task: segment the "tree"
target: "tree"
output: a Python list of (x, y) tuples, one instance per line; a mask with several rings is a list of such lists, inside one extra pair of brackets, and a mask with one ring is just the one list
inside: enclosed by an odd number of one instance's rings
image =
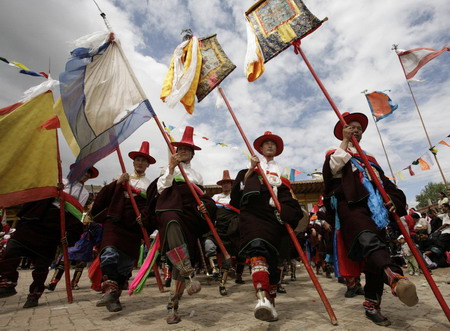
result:
[(441, 192), (445, 192), (446, 190), (445, 185), (442, 183), (435, 183), (429, 182), (422, 190), (420, 194), (416, 195), (416, 200), (418, 203), (417, 208), (423, 208), (428, 206), (429, 205), (429, 201), (430, 199), (432, 204), (437, 203), (438, 199), (438, 193)]

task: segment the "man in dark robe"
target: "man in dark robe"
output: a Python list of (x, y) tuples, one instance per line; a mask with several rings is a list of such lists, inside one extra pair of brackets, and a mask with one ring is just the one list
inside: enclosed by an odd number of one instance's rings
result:
[[(281, 138), (268, 131), (254, 141), (254, 147), (264, 157), (260, 160), (255, 154), (251, 159), (249, 168), (241, 170), (236, 177), (231, 196), (231, 205), (240, 210), (240, 221), (239, 225), (241, 250), (240, 254), (250, 259), (252, 270), (252, 279), (258, 300), (254, 313), (256, 318), (265, 321), (276, 321), (278, 317), (274, 304), (280, 274), (277, 269), (278, 263), (278, 254), (283, 236), (286, 231), (283, 221), (295, 228), (303, 214), (298, 201), (293, 198), (289, 189), (281, 180), (281, 167), (274, 161), (274, 157), (280, 155), (283, 150), (283, 142)], [(281, 205), (281, 213), (275, 208), (275, 204), (266, 186), (262, 181), (256, 167), (259, 162)]]
[[(129, 277), (135, 262), (139, 258), (140, 246), (143, 238), (140, 223), (149, 230), (146, 214), (146, 191), (151, 181), (145, 175), (146, 169), (157, 161), (149, 153), (149, 143), (144, 140), (139, 151), (133, 151), (128, 154), (133, 161), (134, 170), (133, 174), (124, 173), (116, 180), (102, 188), (95, 200), (91, 211), (95, 222), (103, 224), (103, 235), (100, 250), (100, 264), (103, 276), (102, 289), (104, 293), (102, 299), (96, 304), (97, 308), (105, 305), (108, 311), (115, 312), (122, 310), (120, 299), (121, 292)], [(127, 191), (126, 185), (130, 185), (131, 191), (141, 215), (137, 216)]]
[[(197, 249), (197, 239), (210, 230), (207, 223), (203, 218), (202, 213), (207, 213), (211, 219), (215, 218), (216, 207), (214, 201), (203, 193), (203, 177), (191, 167), (191, 161), (194, 155), (194, 150), (201, 150), (193, 141), (193, 127), (187, 126), (180, 142), (172, 142), (173, 146), (177, 147), (177, 151), (170, 158), (168, 167), (162, 176), (151, 184), (147, 192), (148, 197), (149, 215), (155, 222), (161, 238), (161, 250), (167, 261), (173, 265), (171, 287), (169, 296), (167, 323), (172, 324), (179, 323), (181, 319), (178, 314), (179, 301), (186, 287), (186, 281), (190, 281), (186, 292), (191, 295), (200, 291), (201, 287), (199, 282), (194, 279), (194, 268)], [(182, 165), (189, 180), (193, 185), (202, 202), (200, 208), (197, 204), (182, 176), (178, 164)]]
[[(395, 264), (391, 258), (384, 239), (385, 233), (384, 229), (389, 223), (389, 214), (378, 191), (365, 168), (360, 156), (351, 141), (353, 135), (359, 143), (368, 123), (367, 117), (360, 113), (346, 113), (342, 115), (348, 124), (344, 128), (340, 122), (335, 125), (334, 134), (342, 142), (339, 147), (331, 149), (327, 153), (323, 169), (325, 189), (325, 199), (327, 210), (327, 220), (341, 232), (343, 245), (338, 244), (338, 249), (346, 250), (348, 258), (355, 262), (364, 261), (364, 272), (366, 277), (364, 305), (366, 316), (376, 324), (384, 326), (390, 325), (390, 321), (381, 314), (380, 306), (384, 283), (389, 285), (394, 295), (410, 307), (418, 302), (415, 285), (403, 276), (402, 268)], [(392, 201), (388, 206), (389, 210), (396, 210), (400, 217), (406, 214), (406, 197), (385, 175), (373, 156), (365, 152), (375, 173)], [(334, 219), (338, 215), (338, 225)]]

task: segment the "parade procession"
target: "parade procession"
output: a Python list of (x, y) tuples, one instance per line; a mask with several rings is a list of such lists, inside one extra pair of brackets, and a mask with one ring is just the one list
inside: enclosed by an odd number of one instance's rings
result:
[(106, 0), (55, 1), (7, 0), (0, 2), (0, 85), (0, 330), (154, 330), (369, 330), (385, 327), (409, 330), (450, 330), (450, 186), (450, 136), (447, 113), (450, 100), (450, 8), (445, 0), (424, 2), (283, 0), (206, 1)]

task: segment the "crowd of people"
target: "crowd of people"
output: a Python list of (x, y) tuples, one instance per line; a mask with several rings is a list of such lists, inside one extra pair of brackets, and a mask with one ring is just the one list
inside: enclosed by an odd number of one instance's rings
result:
[[(144, 234), (158, 233), (160, 240), (160, 265), (164, 270), (164, 285), (170, 288), (167, 306), (167, 324), (176, 324), (182, 320), (178, 312), (183, 294), (194, 295), (202, 289), (197, 276), (200, 269), (217, 282), (219, 295), (228, 296), (226, 284), (229, 275), (233, 273), (236, 284), (244, 284), (243, 274), (246, 264), (250, 268), (256, 303), (253, 314), (257, 319), (270, 322), (278, 319), (275, 301), (276, 295), (285, 293), (284, 278), (289, 272), (291, 281), (296, 281), (296, 269), (299, 258), (284, 226), (289, 223), (318, 274), (331, 278), (334, 273), (339, 281), (347, 285), (346, 297), (364, 296), (363, 305), (366, 317), (378, 325), (387, 326), (392, 322), (380, 312), (384, 283), (400, 301), (413, 307), (418, 301), (415, 285), (402, 272), (406, 265), (410, 276), (418, 275), (421, 271), (410, 249), (418, 249), (429, 269), (448, 266), (446, 253), (450, 250), (450, 206), (443, 192), (437, 209), (421, 215), (411, 209), (407, 210), (405, 195), (385, 175), (374, 156), (365, 151), (372, 171), (368, 170), (353, 142), (360, 142), (368, 123), (367, 117), (359, 113), (344, 113), (347, 125), (336, 124), (333, 135), (342, 142), (327, 152), (323, 166), (324, 192), (318, 204), (308, 214), (296, 198), (289, 181), (281, 176), (282, 168), (274, 159), (283, 152), (283, 138), (268, 131), (253, 141), (254, 148), (261, 156), (254, 155), (233, 180), (228, 170), (223, 170), (223, 177), (217, 183), (223, 191), (211, 197), (205, 194), (202, 175), (193, 168), (191, 161), (201, 148), (194, 144), (192, 127), (187, 126), (180, 141), (171, 143), (176, 149), (163, 173), (153, 180), (146, 177), (146, 169), (157, 161), (150, 155), (149, 142), (143, 142), (140, 149), (127, 154), (133, 161), (133, 172), (123, 174), (102, 188), (93, 201), (87, 201), (89, 195), (83, 184), (100, 173), (93, 166), (75, 183), (64, 182), (60, 186), (69, 202), (64, 207), (54, 198), (31, 202), (24, 205), (17, 215), (20, 219), (0, 256), (0, 298), (14, 295), (19, 277), (18, 267), (23, 258), (30, 258), (33, 268), (33, 279), (24, 308), (36, 307), (44, 290), (54, 291), (64, 271), (64, 260), (58, 248), (62, 240), (69, 245), (69, 259), (75, 270), (71, 284), (75, 291), (84, 268), (98, 256), (101, 273), (101, 298), (95, 305), (111, 312), (123, 310), (120, 300), (122, 291), (126, 289), (146, 238)], [(407, 245), (390, 213), (395, 211), (401, 217), (416, 248)], [(373, 174), (380, 180), (391, 201), (385, 205), (372, 178)], [(63, 208), (66, 222), (66, 236), (61, 239), (60, 208)], [(205, 218), (212, 219), (218, 237), (214, 236)], [(47, 281), (50, 266), (56, 268), (53, 277)], [(228, 260), (219, 247), (223, 246), (232, 258)], [(366, 282), (362, 286), (362, 273)]]

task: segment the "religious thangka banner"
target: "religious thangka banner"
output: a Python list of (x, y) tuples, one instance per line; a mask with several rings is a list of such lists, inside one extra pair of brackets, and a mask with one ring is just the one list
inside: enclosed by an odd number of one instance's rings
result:
[(320, 20), (311, 13), (301, 0), (260, 0), (253, 5), (245, 14), (248, 21), (249, 21), (256, 36), (264, 58), (264, 64), (290, 46), (292, 41), (303, 38), (311, 33), (321, 25), (323, 21)]
[(95, 33), (92, 37), (86, 36), (78, 40), (89, 41), (89, 47), (77, 42), (77, 48), (71, 52), (72, 56), (66, 64), (66, 69), (60, 76), (60, 88), (63, 107), (70, 127), (80, 149), (76, 162), (68, 177), (70, 182), (76, 181), (94, 164), (114, 151), (117, 147), (143, 124), (155, 115), (150, 103), (144, 96), (137, 80), (128, 65), (118, 40), (111, 40), (108, 33)]
[(198, 102), (200, 102), (217, 86), (237, 67), (231, 62), (219, 43), (216, 38), (216, 34), (211, 36), (199, 39), (199, 44), (202, 57), (202, 64), (200, 76), (196, 94)]
[(387, 94), (379, 91), (375, 91), (365, 95), (369, 104), (372, 114), (375, 118), (377, 122), (382, 119), (392, 114), (398, 107), (398, 105), (393, 103)]
[(54, 116), (53, 105), (53, 95), (50, 91), (34, 97), (25, 103), (17, 103), (11, 106), (0, 109), (0, 131), (2, 135), (2, 142), (0, 146), (0, 176), (1, 180), (0, 191), (0, 207), (8, 207), (28, 202), (57, 196), (56, 184), (58, 180), (56, 131), (39, 129), (42, 124)]

